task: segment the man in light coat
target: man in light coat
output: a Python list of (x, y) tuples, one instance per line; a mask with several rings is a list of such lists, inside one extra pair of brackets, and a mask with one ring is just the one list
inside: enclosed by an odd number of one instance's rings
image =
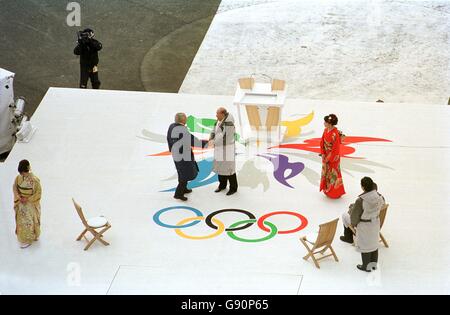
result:
[(385, 205), (385, 200), (383, 196), (377, 192), (377, 186), (370, 177), (364, 177), (361, 181), (361, 186), (364, 192), (361, 194), (351, 208), (350, 214), (344, 214), (343, 219), (345, 227), (351, 226), (356, 228), (356, 241), (355, 241), (357, 248), (361, 253), (362, 259), (362, 265), (357, 265), (358, 270), (369, 272), (373, 269), (375, 269), (378, 261), (378, 253), (380, 226), (380, 220), (379, 215), (381, 210)]
[(238, 189), (238, 185), (236, 172), (235, 151), (235, 130), (234, 119), (230, 113), (225, 108), (221, 107), (216, 112), (217, 121), (214, 127), (214, 129), (210, 136), (210, 145), (214, 147), (214, 154), (213, 171), (219, 175), (219, 187), (214, 191), (217, 193), (227, 188), (228, 181), (230, 185), (230, 188), (226, 195), (230, 196), (236, 193)]

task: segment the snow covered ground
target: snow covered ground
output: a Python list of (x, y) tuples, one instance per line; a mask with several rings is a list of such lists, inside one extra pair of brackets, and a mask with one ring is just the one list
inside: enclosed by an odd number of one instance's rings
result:
[(235, 90), (237, 78), (255, 73), (288, 80), (290, 97), (350, 101), (374, 101), (381, 99), (387, 102), (397, 102), (431, 104), (446, 104), (450, 95), (450, 68), (448, 51), (450, 47), (450, 1), (336, 0), (307, 1), (303, 0), (223, 0), (218, 12), (180, 90), (185, 93), (232, 95)]

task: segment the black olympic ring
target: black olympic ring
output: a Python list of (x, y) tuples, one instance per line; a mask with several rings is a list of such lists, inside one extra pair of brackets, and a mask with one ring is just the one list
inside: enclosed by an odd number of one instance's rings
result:
[[(218, 229), (218, 227), (212, 223), (212, 219), (217, 215), (221, 213), (230, 212), (237, 212), (242, 213), (248, 216), (251, 220), (256, 219), (255, 215), (248, 211), (239, 209), (224, 209), (213, 212), (206, 217), (205, 222), (208, 226), (216, 230)], [(229, 228), (224, 231), (230, 232), (242, 230), (246, 229), (255, 224), (253, 223), (250, 223), (246, 224), (241, 227), (233, 228)]]

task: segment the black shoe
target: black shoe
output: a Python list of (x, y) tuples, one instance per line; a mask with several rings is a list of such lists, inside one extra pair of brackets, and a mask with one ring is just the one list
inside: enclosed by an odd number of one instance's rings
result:
[(220, 187), (216, 189), (215, 192), (218, 193), (222, 191), (223, 190), (225, 190), (225, 188), (222, 188)]
[(183, 201), (187, 201), (189, 199), (184, 196), (174, 196), (175, 199), (178, 199)]
[(371, 270), (368, 270), (362, 267), (364, 266), (361, 265), (357, 265), (357, 269), (362, 270), (360, 271), (371, 272)]
[(230, 196), (236, 193), (238, 191), (230, 191), (232, 190), (228, 191), (226, 195), (229, 196)]
[(192, 190), (190, 189), (186, 189), (184, 193), (187, 194), (192, 193)]
[(341, 241), (351, 244), (353, 244), (353, 240), (348, 239), (344, 236), (341, 236), (340, 239)]

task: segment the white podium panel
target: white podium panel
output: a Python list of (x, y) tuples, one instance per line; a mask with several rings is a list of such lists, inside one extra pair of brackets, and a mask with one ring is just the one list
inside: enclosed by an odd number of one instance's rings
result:
[[(281, 142), (283, 137), (283, 130), (280, 124), (281, 120), (282, 112), (286, 98), (286, 86), (285, 81), (273, 79), (271, 83), (255, 83), (254, 78), (244, 78), (239, 80), (237, 87), (234, 103), (237, 107), (241, 134), (245, 142), (266, 142), (276, 144)], [(243, 115), (244, 109), (247, 115)]]

